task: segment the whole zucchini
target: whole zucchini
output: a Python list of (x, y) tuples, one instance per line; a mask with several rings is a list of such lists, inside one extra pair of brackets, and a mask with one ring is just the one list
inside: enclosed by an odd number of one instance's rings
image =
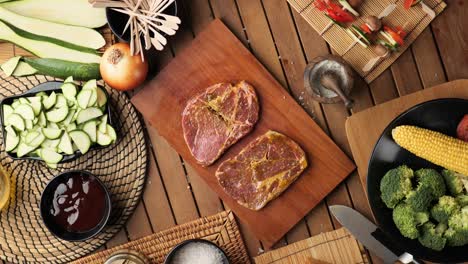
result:
[(38, 71), (38, 74), (42, 74), (64, 79), (70, 76), (77, 80), (82, 80), (101, 79), (101, 77), (98, 63), (82, 63), (66, 61), (57, 59), (43, 58), (26, 58), (26, 57), (22, 59), (28, 64)]

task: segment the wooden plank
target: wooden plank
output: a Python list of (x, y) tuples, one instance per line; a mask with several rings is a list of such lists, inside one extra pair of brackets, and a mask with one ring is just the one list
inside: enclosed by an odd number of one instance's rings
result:
[(466, 50), (466, 46), (468, 42), (468, 33), (466, 29), (468, 26), (467, 12), (468, 14), (468, 4), (464, 1), (451, 1), (444, 13), (433, 22), (432, 27), (444, 67), (446, 71), (448, 80), (454, 80), (468, 77), (468, 59)]
[(412, 49), (414, 57), (423, 86), (425, 88), (434, 86), (442, 83), (446, 81), (446, 77), (444, 71), (432, 33), (430, 28), (426, 28), (416, 40), (413, 44)]
[(108, 249), (125, 243), (128, 242), (128, 239), (125, 228), (123, 228), (120, 232), (116, 234), (113, 238), (106, 243), (106, 246)]
[(237, 2), (242, 19), (244, 25), (247, 33), (248, 41), (251, 51), (255, 56), (284, 87), (287, 87), (287, 81), (280, 60), (278, 59), (278, 55), (274, 41), (270, 31), (269, 25), (260, 0), (237, 0)]
[(211, 5), (215, 17), (221, 19), (225, 24), (244, 45), (248, 47), (248, 42), (241, 19), (237, 11), (237, 5), (235, 0), (225, 0), (221, 1), (217, 0), (210, 0)]
[[(216, 21), (194, 41), (190, 48), (183, 51), (161, 72), (154, 81), (131, 100), (145, 116), (150, 118), (153, 125), (158, 127), (159, 132), (176, 147), (184, 159), (192, 164), (196, 164), (183, 139), (180, 123), (182, 111), (187, 100), (214, 83), (227, 80), (244, 79), (250, 81), (255, 86), (263, 107), (262, 116), (253, 132), (225, 153), (218, 162), (231, 158), (252, 139), (264, 133), (267, 128), (285, 132), (301, 145), (314, 159), (314, 164), (278, 199), (274, 200), (265, 208), (258, 212), (253, 212), (241, 206), (223, 191), (213, 176), (217, 166), (204, 167), (196, 166), (197, 171), (236, 213), (243, 220), (256, 227), (251, 229), (266, 241), (268, 247), (283, 232), (287, 230), (302, 217), (315, 205), (316, 197), (323, 197), (328, 189), (338, 182), (340, 177), (349, 172), (352, 166), (334, 145), (309, 118), (304, 111), (295, 105), (292, 100), (279, 85), (229, 31), (224, 27), (220, 21)], [(309, 190), (311, 182), (306, 179), (313, 173), (314, 177), (313, 186), (321, 185), (321, 189)], [(191, 79), (182, 90), (177, 82), (182, 79)], [(292, 200), (304, 200), (306, 202), (290, 204)], [(160, 122), (159, 116), (165, 116), (164, 122)], [(307, 193), (307, 199), (297, 198)], [(287, 110), (279, 110), (288, 104)], [(327, 151), (320, 151), (324, 148), (331, 148)], [(329, 168), (321, 170), (322, 165)], [(204, 71), (196, 71), (201, 67)], [(307, 133), (299, 132), (307, 129)], [(279, 99), (282, 102), (272, 102)]]
[(411, 49), (408, 49), (399, 57), (391, 67), (396, 86), (398, 90), (400, 96), (402, 96), (422, 89), (422, 85), (419, 76), (412, 54)]

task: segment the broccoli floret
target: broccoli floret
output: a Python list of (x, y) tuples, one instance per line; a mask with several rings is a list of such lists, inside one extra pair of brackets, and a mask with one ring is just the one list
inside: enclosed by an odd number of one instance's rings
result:
[(454, 229), (450, 228), (445, 231), (444, 236), (447, 240), (447, 245), (452, 246), (462, 246), (468, 244), (468, 233), (461, 232), (459, 231), (455, 231)]
[(407, 203), (401, 203), (397, 205), (393, 211), (393, 220), (402, 235), (408, 238), (414, 239), (419, 236), (419, 232), (417, 227), (423, 224), (429, 220), (429, 214), (426, 212), (415, 212)]
[(443, 235), (444, 233), (448, 228), (448, 224), (444, 222), (442, 222), (438, 224), (435, 228), (436, 234)]
[(388, 208), (394, 208), (401, 200), (405, 198), (408, 193), (412, 190), (412, 186), (411, 179), (414, 175), (413, 170), (405, 165), (396, 168), (388, 171), (383, 177), (380, 184), (381, 198)]
[(431, 188), (425, 185), (419, 185), (416, 190), (410, 191), (411, 192), (407, 195), (406, 202), (412, 209), (419, 212), (424, 211), (428, 211), (428, 208), (434, 199), (433, 192), (432, 194)]
[(464, 191), (464, 187), (463, 183), (460, 178), (460, 175), (456, 172), (444, 169), (442, 172), (442, 174), (445, 180), (446, 185), (448, 189), (453, 196), (457, 196), (463, 193)]
[(462, 207), (468, 206), (468, 195), (460, 195), (456, 197), (456, 200), (458, 204)]
[(448, 223), (449, 227), (455, 230), (456, 231), (460, 231), (466, 233), (468, 236), (468, 210), (463, 209), (458, 212), (454, 214), (449, 218)]
[(450, 196), (442, 196), (439, 200), (437, 204), (431, 209), (431, 215), (436, 221), (441, 222), (447, 222), (450, 216), (458, 212), (461, 208), (460, 206), (454, 198)]
[(422, 226), (421, 230), (421, 234), (418, 239), (421, 244), (426, 247), (434, 250), (438, 251), (442, 250), (445, 246), (446, 242), (446, 238), (436, 231), (436, 227), (433, 223), (429, 222), (427, 222)]
[(432, 194), (433, 194), (435, 199), (437, 199), (446, 194), (446, 188), (445, 184), (444, 179), (437, 171), (433, 169), (429, 169), (425, 168), (426, 169), (420, 169), (415, 172), (415, 175), (417, 179), (419, 185), (423, 185), (431, 188)]

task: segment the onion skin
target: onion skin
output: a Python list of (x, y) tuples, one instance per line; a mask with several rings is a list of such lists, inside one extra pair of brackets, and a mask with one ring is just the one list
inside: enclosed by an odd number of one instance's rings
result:
[(131, 56), (130, 51), (130, 46), (125, 43), (117, 43), (108, 48), (103, 55), (100, 66), (100, 72), (103, 79), (108, 85), (117, 90), (122, 91), (127, 91), (135, 89), (144, 82), (148, 73), (148, 65), (147, 61), (142, 62), (140, 55)]

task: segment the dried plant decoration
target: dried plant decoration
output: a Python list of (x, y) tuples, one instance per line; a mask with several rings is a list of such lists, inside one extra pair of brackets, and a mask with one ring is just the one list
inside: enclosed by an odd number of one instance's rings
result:
[(103, 8), (108, 7), (117, 12), (124, 13), (130, 17), (126, 24), (122, 33), (123, 34), (130, 29), (130, 47), (132, 55), (139, 54), (144, 61), (143, 49), (149, 50), (153, 46), (158, 50), (162, 50), (167, 43), (166, 35), (171, 36), (175, 34), (179, 27), (181, 20), (176, 16), (169, 15), (164, 13), (167, 8), (173, 4), (175, 0), (91, 0), (88, 1), (94, 7)]

